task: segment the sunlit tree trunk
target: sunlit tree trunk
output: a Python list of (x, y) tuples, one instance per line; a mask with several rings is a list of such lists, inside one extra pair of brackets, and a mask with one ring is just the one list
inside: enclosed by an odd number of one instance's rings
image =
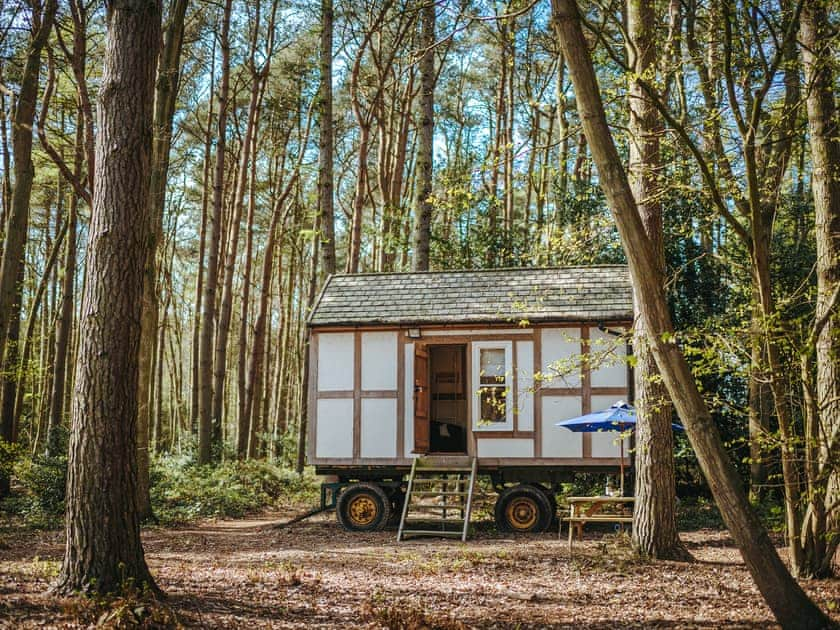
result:
[(333, 154), (334, 140), (333, 115), (332, 70), (333, 28), (333, 0), (321, 0), (320, 76), (319, 123), (320, 127), (319, 148), (319, 172), (318, 195), (321, 240), (320, 251), (322, 259), (321, 271), (325, 274), (332, 274), (336, 272), (336, 256), (333, 193)]
[(434, 205), (431, 197), (433, 172), (435, 64), (434, 54), (436, 7), (434, 2), (427, 0), (421, 10), (421, 32), (420, 45), (423, 52), (419, 64), (421, 85), (418, 111), (419, 121), (416, 166), (416, 181), (414, 247), (414, 271), (427, 271), (429, 267), (429, 259), (431, 224)]
[(88, 276), (83, 295), (68, 466), (65, 556), (54, 589), (61, 594), (120, 591), (127, 585), (156, 587), (144, 559), (136, 502), (137, 453), (136, 449), (138, 358), (144, 269), (147, 252), (146, 242), (150, 221), (149, 196), (154, 78), (161, 24), (160, 4), (146, 0), (121, 0), (109, 5), (106, 11), (107, 32), (104, 67), (98, 101), (95, 190), (90, 226), (87, 259)]
[(219, 108), (217, 126), (217, 137), (213, 184), (212, 210), (208, 217), (210, 225), (206, 259), (206, 268), (198, 271), (204, 275), (199, 342), (198, 451), (198, 462), (202, 464), (209, 463), (213, 457), (212, 447), (221, 445), (221, 418), (216, 415), (217, 407), (214, 400), (213, 337), (216, 324), (216, 296), (218, 285), (221, 226), (225, 184), (225, 156), (230, 78), (230, 28), (232, 0), (225, 0), (220, 37), (220, 45), (222, 57), (221, 80), (218, 96)]
[[(632, 539), (634, 548), (642, 555), (665, 559), (686, 559), (688, 555), (677, 534), (675, 476), (671, 422), (672, 408), (647, 340), (649, 335), (645, 302), (635, 293), (634, 298), (636, 328), (634, 339), (637, 421), (635, 454), (636, 482)], [(662, 215), (658, 180), (661, 176), (660, 139), (663, 128), (654, 104), (639, 84), (631, 78), (629, 89), (629, 169), (630, 186), (656, 262), (659, 277), (664, 278), (665, 268)], [(651, 0), (627, 0), (628, 57), (631, 61), (633, 74), (652, 78), (656, 72), (656, 14)]]
[(785, 628), (825, 628), (835, 625), (808, 597), (786, 569), (760, 520), (750, 507), (735, 467), (731, 461), (684, 357), (674, 340), (674, 333), (655, 252), (646, 233), (606, 120), (598, 84), (575, 0), (551, 0), (557, 35), (566, 58), (575, 89), (578, 110), (598, 172), (600, 183), (617, 224), (637, 295), (645, 304), (648, 328), (648, 340), (666, 386), (682, 420), (725, 523), (730, 531), (759, 590), (778, 621)]
[[(151, 221), (148, 243), (149, 251), (144, 275), (143, 308), (141, 318), (141, 339), (139, 360), (138, 407), (138, 510), (142, 520), (152, 515), (149, 488), (150, 429), (154, 421), (151, 403), (152, 384), (154, 377), (153, 362), (159, 330), (159, 294), (156, 288), (158, 281), (158, 248), (162, 238), (166, 188), (170, 152), (172, 141), (172, 129), (180, 77), (180, 63), (186, 11), (188, 0), (170, 0), (168, 19), (158, 63), (154, 110), (152, 156), (149, 199)], [(158, 364), (157, 369), (162, 371), (162, 365)]]
[[(838, 438), (840, 431), (840, 310), (838, 304), (840, 285), (840, 125), (837, 117), (835, 79), (837, 33), (832, 31), (826, 4), (820, 0), (805, 0), (800, 17), (801, 53), (805, 68), (807, 113), (812, 165), (811, 182), (814, 201), (817, 260), (817, 300), (815, 318), (818, 325), (815, 351), (816, 369), (816, 417), (812, 419), (813, 432), (805, 437), (813, 442), (807, 446), (818, 449), (810, 497), (811, 506), (803, 530), (805, 552), (803, 563), (803, 574), (823, 576), (832, 574), (832, 562), (839, 544), (840, 520), (840, 473), (837, 466)], [(826, 487), (822, 497), (822, 482)]]
[(53, 25), (58, 3), (54, 0), (44, 0), (43, 5), (36, 1), (32, 3), (31, 24), (32, 31), (26, 52), (26, 60), (19, 79), (19, 89), (12, 120), (12, 148), (14, 181), (8, 213), (4, 227), (4, 241), (0, 263), (0, 365), (3, 365), (7, 336), (11, 321), (16, 317), (15, 311), (21, 309), (17, 297), (19, 290), (18, 285), (23, 267), (29, 222), (30, 202), (35, 170), (32, 158), (33, 130), (41, 64), (41, 54)]

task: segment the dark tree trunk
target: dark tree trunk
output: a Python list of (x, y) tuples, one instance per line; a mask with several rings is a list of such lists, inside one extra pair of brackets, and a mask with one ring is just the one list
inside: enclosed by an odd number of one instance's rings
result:
[(150, 459), (150, 428), (153, 422), (151, 398), (154, 377), (153, 370), (159, 319), (157, 283), (157, 249), (162, 238), (166, 185), (174, 115), (180, 75), (180, 64), (187, 0), (171, 0), (167, 22), (158, 64), (154, 107), (152, 156), (149, 199), (151, 223), (148, 239), (148, 252), (144, 277), (143, 306), (141, 321), (141, 341), (139, 359), (138, 408), (138, 510), (141, 520), (152, 516), (150, 493), (149, 469)]
[(321, 89), (319, 113), (320, 137), (318, 200), (319, 205), (321, 240), (322, 274), (332, 274), (336, 272), (336, 258), (333, 193), (333, 148), (334, 142), (333, 131), (332, 60), (333, 32), (333, 0), (321, 0), (322, 22), (320, 57)]
[(53, 25), (57, 4), (55, 0), (45, 0), (44, 6), (33, 3), (31, 40), (26, 53), (26, 60), (20, 79), (20, 86), (12, 123), (12, 146), (14, 181), (10, 206), (4, 230), (4, 241), (0, 263), (0, 365), (3, 364), (8, 331), (15, 312), (20, 271), (23, 267), (27, 237), (31, 194), (34, 177), (34, 165), (32, 161), (33, 127), (41, 64), (41, 52), (46, 43)]
[(118, 592), (130, 581), (136, 586), (157, 588), (145, 562), (136, 507), (137, 455), (136, 451), (138, 359), (144, 271), (147, 254), (147, 237), (150, 224), (149, 187), (152, 135), (152, 109), (155, 68), (161, 28), (160, 3), (148, 0), (116, 0), (108, 5), (106, 13), (107, 32), (104, 68), (98, 102), (95, 189), (89, 232), (86, 285), (83, 294), (68, 465), (65, 557), (54, 589), (61, 594)]
[(616, 222), (628, 261), (635, 289), (647, 312), (648, 340), (667, 388), (682, 420), (722, 516), (759, 590), (778, 621), (784, 628), (823, 629), (836, 625), (812, 602), (786, 569), (760, 520), (750, 507), (736, 470), (724, 446), (719, 433), (698, 389), (685, 358), (674, 341), (674, 331), (654, 250), (647, 236), (607, 122), (587, 42), (582, 30), (580, 13), (574, 0), (552, 0), (555, 25), (560, 45), (566, 57), (577, 99), (578, 110), (593, 158), (598, 169), (599, 180)]
[(419, 124), (416, 165), (415, 227), (414, 242), (414, 271), (427, 271), (429, 267), (431, 222), (433, 209), (432, 194), (434, 128), (434, 104), (435, 74), (434, 53), (436, 10), (436, 4), (431, 1), (425, 1), (421, 11), (421, 35), (420, 42), (423, 52), (419, 65), (421, 80), (421, 86), (419, 104)]
[[(18, 367), (21, 359), (20, 344), (21, 303), (24, 267), (20, 267), (15, 298), (15, 305), (7, 332), (6, 367), (0, 379), (0, 439), (10, 444), (16, 443), (18, 428), (15, 412), (15, 405), (20, 385), (19, 376), (23, 373)], [(11, 488), (10, 477), (0, 471), (0, 498), (9, 496)]]
[[(635, 457), (636, 467), (635, 503), (632, 539), (634, 548), (644, 556), (662, 559), (686, 559), (690, 557), (678, 536), (676, 524), (675, 474), (671, 422), (672, 407), (647, 340), (647, 319), (644, 299), (634, 294), (636, 322), (634, 349), (636, 360), (636, 404), (638, 411)], [(629, 171), (632, 192), (656, 261), (658, 275), (664, 278), (665, 266), (663, 240), (662, 211), (657, 182), (661, 169), (659, 138), (662, 132), (662, 126), (654, 103), (638, 83), (632, 79), (629, 88), (629, 144), (630, 148)], [(633, 64), (633, 75), (648, 76), (655, 72), (656, 56), (655, 33), (656, 17), (651, 0), (627, 0), (628, 56)]]

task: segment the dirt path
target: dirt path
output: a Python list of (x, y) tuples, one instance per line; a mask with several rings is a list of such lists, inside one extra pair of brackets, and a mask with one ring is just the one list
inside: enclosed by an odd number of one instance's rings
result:
[[(645, 565), (632, 559), (622, 538), (593, 533), (569, 555), (566, 544), (550, 534), (505, 540), (486, 524), (479, 524), (477, 535), (467, 543), (426, 539), (396, 544), (393, 531), (354, 535), (341, 530), (331, 515), (317, 517), (282, 530), (270, 526), (289, 515), (267, 515), (243, 520), (208, 522), (185, 528), (148, 530), (144, 535), (147, 557), (160, 586), (167, 592), (169, 613), (152, 615), (164, 625), (174, 617), (184, 626), (214, 628), (335, 628), (339, 627), (450, 628), (651, 628), (772, 628), (772, 620), (725, 532), (706, 530), (683, 534), (698, 563), (690, 565), (666, 562)], [(126, 616), (98, 608), (93, 611), (72, 600), (57, 600), (43, 594), (57, 570), (62, 551), (61, 533), (22, 532), (9, 538), (0, 553), (0, 627), (85, 627), (99, 620), (114, 625)], [(840, 580), (805, 583), (805, 587), (824, 609), (840, 612)]]

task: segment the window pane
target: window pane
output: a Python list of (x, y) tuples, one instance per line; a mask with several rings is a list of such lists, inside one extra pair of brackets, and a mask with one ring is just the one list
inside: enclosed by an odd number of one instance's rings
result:
[(481, 384), (493, 384), (504, 383), (506, 370), (505, 361), (505, 350), (502, 348), (494, 348), (490, 349), (480, 349), (480, 380)]
[(483, 387), (480, 391), (481, 419), (481, 424), (494, 423), (506, 423), (506, 393), (504, 387)]

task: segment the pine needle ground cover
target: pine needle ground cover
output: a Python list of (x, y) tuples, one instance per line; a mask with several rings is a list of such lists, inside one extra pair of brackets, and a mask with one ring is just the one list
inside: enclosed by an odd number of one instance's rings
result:
[[(138, 595), (86, 603), (47, 597), (44, 592), (55, 575), (63, 549), (63, 533), (53, 530), (6, 530), (0, 556), (0, 626), (20, 628), (43, 627), (90, 627), (99, 622), (106, 627), (290, 628), (650, 628), (773, 628), (773, 618), (754, 586), (726, 532), (714, 528), (681, 533), (697, 562), (692, 565), (672, 562), (645, 563), (631, 556), (625, 536), (591, 531), (570, 558), (565, 545), (553, 533), (505, 539), (488, 523), (478, 522), (474, 536), (466, 544), (429, 539), (397, 544), (394, 531), (361, 534), (343, 532), (329, 513), (286, 528), (274, 527), (301, 511), (306, 504), (289, 502), (278, 512), (232, 520), (203, 520), (184, 526), (146, 528), (143, 540), (150, 568), (169, 598), (159, 604)], [(820, 606), (840, 620), (840, 580), (804, 581), (804, 587)]]

